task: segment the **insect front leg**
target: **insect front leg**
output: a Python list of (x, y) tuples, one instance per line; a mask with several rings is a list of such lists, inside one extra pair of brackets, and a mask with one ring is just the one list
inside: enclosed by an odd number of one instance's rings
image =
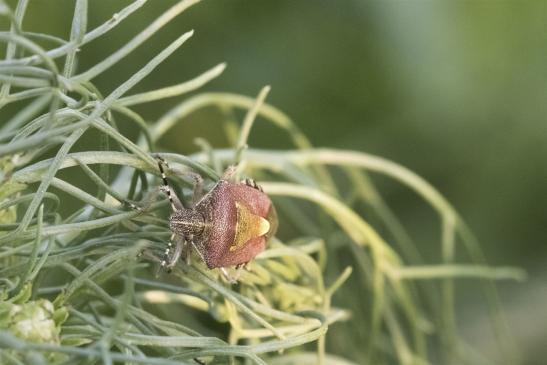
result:
[(202, 176), (196, 173), (192, 172), (188, 172), (188, 175), (191, 176), (194, 181), (194, 189), (192, 203), (192, 208), (194, 208), (198, 201), (202, 198), (203, 194), (203, 186), (204, 182)]
[(184, 244), (184, 239), (174, 233), (173, 233), (167, 246), (164, 252), (163, 258), (160, 263), (160, 268), (165, 269), (169, 272), (171, 271), (172, 267), (174, 267), (181, 255), (183, 250)]
[(138, 202), (139, 205), (134, 204), (133, 202), (128, 200), (124, 200), (123, 203), (127, 205), (131, 208), (141, 213), (144, 213), (148, 211), (153, 203), (156, 201), (161, 194), (166, 194), (162, 191), (162, 187), (153, 190), (146, 193), (142, 201)]
[(188, 266), (191, 265), (191, 249), (193, 245), (192, 239), (194, 235), (190, 235), (188, 238), (184, 247), (184, 255), (186, 263)]

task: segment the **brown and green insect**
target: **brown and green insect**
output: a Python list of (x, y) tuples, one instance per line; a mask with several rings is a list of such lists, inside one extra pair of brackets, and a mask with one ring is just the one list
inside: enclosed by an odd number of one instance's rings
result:
[(209, 269), (220, 268), (225, 276), (229, 278), (225, 268), (232, 266), (238, 267), (246, 264), (253, 259), (256, 255), (264, 250), (268, 239), (275, 234), (277, 227), (277, 217), (275, 209), (269, 197), (254, 180), (249, 179), (236, 183), (230, 181), (234, 169), (229, 169), (207, 194), (201, 196), (202, 179), (197, 174), (193, 201), (190, 207), (186, 208), (168, 183), (163, 166), (168, 166), (163, 159), (158, 158), (158, 164), (163, 181), (161, 189), (169, 198), (172, 210), (169, 220), (169, 226), (172, 232), (171, 238), (164, 253), (164, 258), (161, 262), (161, 266), (168, 269), (174, 266), (184, 251), (185, 257), (189, 258), (189, 251), (193, 247), (206, 264)]

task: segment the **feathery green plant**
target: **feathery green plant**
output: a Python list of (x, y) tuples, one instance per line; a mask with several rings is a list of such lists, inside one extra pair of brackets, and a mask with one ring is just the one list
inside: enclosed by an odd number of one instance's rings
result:
[[(524, 278), (520, 269), (486, 267), (477, 243), (455, 210), (434, 188), (411, 171), (385, 159), (358, 152), (313, 148), (307, 138), (285, 114), (264, 102), (270, 87), (264, 88), (256, 99), (228, 93), (204, 93), (184, 99), (152, 124), (146, 121), (131, 107), (191, 92), (220, 75), (226, 66), (222, 63), (187, 82), (139, 94), (127, 95), (135, 85), (193, 36), (193, 30), (183, 34), (105, 97), (92, 81), (124, 58), (175, 17), (199, 1), (180, 0), (118, 50), (84, 72), (77, 69), (78, 50), (99, 37), (108, 37), (110, 31), (144, 5), (145, 0), (136, 0), (91, 31), (87, 29), (87, 0), (76, 0), (70, 40), (24, 31), (23, 22), (28, 0), (19, 0), (15, 10), (0, 2), (0, 15), (11, 20), (11, 29), (0, 32), (0, 40), (7, 45), (4, 60), (0, 61), (0, 107), (17, 104), (17, 112), (10, 117), (4, 115), (0, 127), (0, 358), (1, 364), (195, 364), (199, 363), (314, 364), (390, 363), (425, 364), (441, 361), (476, 362), (475, 353), (458, 335), (454, 306), (454, 279), (461, 277), (481, 278), (497, 326), (503, 326), (492, 280)], [(239, 173), (256, 177), (278, 207), (282, 223), (291, 227), (292, 233), (286, 240), (273, 239), (234, 286), (225, 282), (216, 270), (209, 270), (196, 257), (190, 265), (180, 261), (171, 275), (154, 276), (154, 255), (163, 250), (170, 235), (166, 219), (169, 210), (165, 201), (157, 198), (158, 172), (154, 157), (159, 139), (193, 112), (201, 108), (240, 109), (248, 111), (240, 129), (229, 117), (223, 126), (235, 149), (216, 149), (200, 138), (201, 152), (188, 156), (172, 153), (161, 153), (170, 164), (169, 177), (177, 181), (183, 195), (190, 195), (192, 185), (183, 177), (186, 171), (197, 171), (212, 185), (227, 165), (239, 163)], [(415, 191), (439, 214), (442, 231), (441, 243), (442, 259), (437, 265), (424, 263), (411, 239), (379, 193), (367, 173), (383, 174)], [(246, 148), (256, 117), (286, 131), (296, 148), (287, 152)], [(94, 132), (101, 134), (96, 149), (73, 152), (84, 135)], [(382, 227), (375, 227), (353, 209), (362, 202), (379, 218)], [(117, 127), (117, 122), (133, 123), (140, 133), (137, 141), (125, 137)], [(58, 208), (68, 196), (78, 201), (79, 207), (72, 215), (62, 217)], [(461, 243), (474, 264), (456, 263), (454, 258)], [(353, 314), (347, 308), (360, 307), (359, 320), (339, 325)], [(84, 179), (96, 186), (95, 194), (75, 185)], [(69, 168), (79, 176), (72, 181), (59, 172)], [(341, 354), (335, 347), (342, 341), (353, 351)], [(144, 212), (129, 210), (126, 201), (144, 207)], [(501, 351), (507, 349), (505, 338), (500, 338)], [(426, 284), (438, 279), (440, 287)]]

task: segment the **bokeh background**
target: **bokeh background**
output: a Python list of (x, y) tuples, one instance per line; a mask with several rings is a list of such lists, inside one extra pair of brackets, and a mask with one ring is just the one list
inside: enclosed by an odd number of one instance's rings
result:
[[(499, 288), (511, 329), (525, 364), (542, 364), (547, 356), (547, 270), (547, 1), (469, 1), (447, 2), (422, 1), (230, 0), (207, 0), (184, 13), (108, 73), (94, 81), (105, 94), (127, 78), (177, 36), (190, 29), (196, 29), (194, 37), (138, 86), (135, 91), (152, 89), (184, 81), (223, 61), (229, 64), (224, 74), (201, 90), (234, 92), (255, 96), (263, 85), (273, 86), (267, 101), (285, 111), (317, 146), (361, 150), (394, 160), (426, 178), (452, 202), (478, 237), (490, 264), (525, 267), (530, 277), (526, 283), (500, 283)], [(439, 258), (439, 225), (433, 213), (409, 190), (380, 177), (375, 180), (388, 201), (430, 261)], [(119, 26), (110, 37), (93, 41), (80, 54), (80, 71), (90, 67), (121, 46), (175, 1), (153, 0)], [(457, 298), (463, 336), (486, 353), (496, 353), (489, 335), (484, 330), (487, 320), (476, 283), (464, 280), (458, 284), (465, 295)], [(68, 39), (74, 2), (70, 0), (31, 0), (24, 29), (48, 32)], [(193, 138), (206, 135), (216, 147), (227, 147), (227, 141), (214, 133), (221, 116), (209, 111), (194, 114), (189, 122), (163, 139), (163, 147), (186, 153), (197, 150)], [(289, 148), (287, 140), (267, 126), (258, 122), (251, 136), (251, 147)], [(101, 23), (131, 1), (91, 0), (88, 29)], [(139, 112), (151, 122), (181, 100), (174, 99), (140, 106)]]

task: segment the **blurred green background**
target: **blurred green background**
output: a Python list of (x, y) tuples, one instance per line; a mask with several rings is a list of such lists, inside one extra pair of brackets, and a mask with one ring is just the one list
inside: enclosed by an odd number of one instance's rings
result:
[[(529, 279), (525, 284), (503, 283), (499, 285), (513, 334), (526, 364), (539, 364), (545, 362), (547, 334), (547, 271), (547, 118), (547, 1), (469, 1), (447, 2), (420, 1), (232, 0), (205, 0), (173, 21), (149, 42), (95, 81), (105, 94), (123, 81), (181, 33), (195, 28), (195, 36), (137, 87), (135, 93), (187, 80), (220, 62), (229, 64), (224, 74), (201, 90), (238, 92), (254, 97), (266, 83), (273, 87), (267, 101), (285, 111), (310, 138), (315, 145), (365, 151), (397, 161), (427, 179), (452, 202), (477, 235), (491, 265), (519, 265), (528, 271)], [(424, 253), (433, 263), (440, 258), (438, 221), (431, 211), (404, 187), (384, 179), (375, 180)], [(115, 30), (114, 35), (94, 41), (81, 51), (79, 70), (85, 70), (118, 48), (175, 2), (152, 0)], [(33, 0), (23, 29), (52, 33), (68, 39), (73, 0)], [(484, 330), (487, 321), (475, 283), (461, 281), (466, 296), (458, 298), (458, 309), (464, 320), (464, 337), (488, 353), (496, 351)], [(213, 136), (221, 116), (203, 111), (163, 140), (164, 147), (187, 153), (197, 150), (192, 140), (200, 135)], [(91, 0), (88, 29), (97, 26), (131, 1)], [(250, 138), (251, 147), (289, 148), (287, 139), (258, 122)], [(176, 99), (143, 105), (138, 111), (148, 120), (155, 120), (181, 99)], [(228, 146), (221, 136), (211, 142), (217, 147)]]

